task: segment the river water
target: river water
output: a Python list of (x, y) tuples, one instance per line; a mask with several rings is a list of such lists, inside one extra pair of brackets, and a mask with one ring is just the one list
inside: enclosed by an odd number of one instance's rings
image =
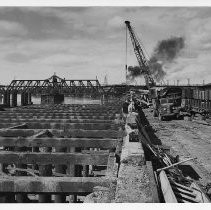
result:
[[(63, 104), (101, 104), (101, 100), (99, 99), (94, 99), (86, 97), (75, 97), (65, 96)], [(41, 102), (41, 97), (36, 97), (32, 96), (32, 100), (33, 104), (40, 104)], [(20, 100), (18, 100), (18, 105), (20, 105)]]
[[(63, 104), (101, 104), (101, 99), (94, 99), (86, 97), (75, 97), (65, 96)], [(32, 96), (32, 100), (33, 104), (41, 104), (41, 98), (39, 95), (38, 97)], [(20, 106), (21, 104), (21, 96), (19, 93), (17, 96), (17, 105)], [(0, 104), (3, 104), (3, 98), (0, 98)]]

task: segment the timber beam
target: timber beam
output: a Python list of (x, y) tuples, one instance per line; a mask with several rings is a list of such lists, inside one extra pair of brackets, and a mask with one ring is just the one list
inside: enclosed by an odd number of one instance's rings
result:
[[(60, 136), (80, 138), (120, 138), (123, 136), (123, 132), (122, 131), (108, 130), (86, 130), (80, 129), (64, 130), (66, 131), (55, 129), (48, 129), (52, 134), (58, 137)], [(47, 129), (0, 129), (0, 136), (9, 137), (14, 137), (21, 136), (23, 137), (35, 135), (41, 131), (45, 130)]]
[(116, 184), (116, 179), (113, 179), (105, 177), (25, 177), (27, 176), (21, 177), (11, 177), (7, 176), (9, 177), (0, 177), (0, 192), (3, 193), (11, 192), (16, 193), (28, 193), (32, 194), (39, 193), (51, 193), (55, 194), (62, 193), (66, 193), (70, 194), (77, 193), (81, 193), (85, 192), (90, 193), (92, 192), (94, 187), (97, 186), (101, 186), (108, 187), (112, 184)]
[(107, 139), (109, 138), (104, 139), (100, 139), (82, 138), (54, 138), (39, 137), (35, 138), (27, 137), (28, 138), (20, 137), (0, 137), (0, 146), (6, 146), (27, 147), (70, 147), (99, 148), (104, 148), (109, 149), (116, 148), (117, 145), (119, 140), (117, 139)]
[(94, 130), (105, 130), (109, 129), (113, 130), (117, 130), (119, 126), (116, 124), (117, 125), (111, 124), (106, 124), (88, 123), (45, 123), (37, 122), (31, 123), (33, 122), (28, 123), (20, 124), (20, 126), (18, 122), (14, 123), (0, 123), (0, 128), (19, 129), (23, 128), (28, 129), (67, 129), (75, 129)]
[(64, 119), (60, 118), (56, 119), (34, 119), (28, 118), (30, 119), (22, 118), (1, 118), (1, 123), (10, 123), (8, 122), (14, 123), (12, 122), (19, 123), (31, 123), (29, 122), (38, 123), (95, 123), (100, 124), (98, 123), (103, 123), (107, 124), (112, 123), (115, 121), (113, 120), (103, 120), (97, 119), (93, 120), (85, 119)]
[(0, 154), (0, 162), (2, 163), (27, 164), (37, 164), (41, 165), (52, 164), (61, 164), (61, 163), (65, 165), (71, 164), (88, 165), (107, 165), (109, 153), (107, 152), (102, 152), (104, 151), (97, 152), (93, 152), (89, 154), (75, 153), (66, 153), (58, 152), (54, 153), (44, 152), (19, 152), (1, 151)]
[[(46, 131), (46, 129), (0, 129), (0, 136), (11, 137), (23, 136), (22, 137), (32, 136), (39, 133), (43, 131)], [(54, 135), (60, 137), (58, 136), (62, 136), (64, 135), (64, 131), (63, 130), (53, 129), (48, 129), (48, 131), (52, 133)]]

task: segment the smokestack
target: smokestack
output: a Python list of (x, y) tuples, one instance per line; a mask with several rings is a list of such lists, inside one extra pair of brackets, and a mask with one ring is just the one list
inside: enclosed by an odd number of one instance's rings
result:
[(167, 80), (167, 84), (169, 87), (169, 80)]
[(179, 86), (179, 80), (177, 80), (177, 86)]
[(205, 80), (203, 80), (203, 86), (205, 84)]

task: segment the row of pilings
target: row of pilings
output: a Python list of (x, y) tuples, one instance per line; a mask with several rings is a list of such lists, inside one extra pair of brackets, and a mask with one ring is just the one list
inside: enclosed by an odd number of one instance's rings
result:
[[(5, 91), (3, 95), (3, 104), (7, 107), (16, 107), (17, 105), (17, 95), (18, 95), (17, 91), (11, 91), (13, 92), (7, 91)], [(22, 94), (21, 92), (21, 106), (25, 106), (31, 104), (32, 102), (31, 97), (31, 93), (27, 92), (23, 92)]]

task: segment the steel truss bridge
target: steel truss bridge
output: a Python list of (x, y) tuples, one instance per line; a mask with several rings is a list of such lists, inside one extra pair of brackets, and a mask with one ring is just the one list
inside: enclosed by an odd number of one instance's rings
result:
[[(104, 95), (105, 96), (120, 96), (125, 93), (132, 89), (135, 90), (147, 90), (147, 87), (144, 85), (124, 85), (126, 84), (118, 85), (108, 85), (102, 86), (97, 79), (95, 80), (69, 80), (63, 79), (55, 75), (54, 75), (49, 78), (44, 80), (12, 80), (9, 86), (0, 85), (0, 94), (9, 93), (17, 93), (15, 94), (29, 93), (34, 95), (49, 94), (57, 94), (57, 93), (66, 95), (77, 96), (91, 96), (95, 97)], [(188, 87), (195, 87), (197, 86), (185, 85), (157, 85), (156, 88), (173, 87), (179, 87), (183, 88)]]
[(56, 94), (75, 95), (79, 96), (84, 95), (91, 95), (95, 96), (96, 95), (103, 94), (103, 89), (98, 80), (69, 80), (63, 79), (55, 75), (53, 75), (53, 76), (47, 79), (43, 80), (12, 80), (12, 82), (7, 86), (0, 86), (0, 93), (4, 94), (6, 92), (21, 94), (24, 93), (30, 93), (35, 95), (46, 94)]

